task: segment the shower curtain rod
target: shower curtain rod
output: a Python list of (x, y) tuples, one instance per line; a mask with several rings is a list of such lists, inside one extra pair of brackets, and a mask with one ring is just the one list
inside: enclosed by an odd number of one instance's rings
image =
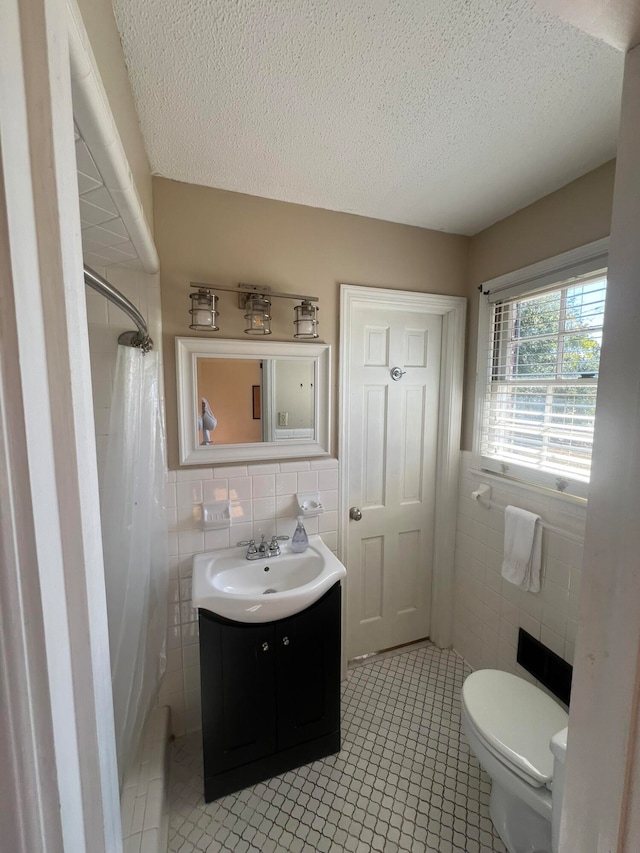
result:
[(138, 332), (130, 331), (122, 333), (117, 340), (119, 344), (140, 348), (145, 354), (153, 348), (153, 342), (149, 334), (147, 325), (144, 317), (128, 298), (109, 282), (85, 264), (83, 268), (85, 284), (93, 289), (126, 313), (135, 324)]

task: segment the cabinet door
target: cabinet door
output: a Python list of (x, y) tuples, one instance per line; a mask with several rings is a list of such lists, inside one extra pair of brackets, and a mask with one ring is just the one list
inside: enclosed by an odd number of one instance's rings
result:
[(223, 623), (201, 610), (200, 616), (201, 668), (204, 768), (205, 778), (274, 753), (276, 747), (276, 727), (274, 693), (275, 671), (274, 631), (273, 625), (246, 625)]
[(303, 613), (277, 623), (276, 628), (277, 665), (278, 749), (282, 750), (338, 730), (340, 721), (340, 584), (336, 584), (321, 600)]

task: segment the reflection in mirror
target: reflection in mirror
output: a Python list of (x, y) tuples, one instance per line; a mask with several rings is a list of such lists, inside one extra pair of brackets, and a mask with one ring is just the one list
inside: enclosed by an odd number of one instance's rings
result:
[(176, 338), (181, 464), (204, 464), (208, 462), (292, 458), (328, 454), (330, 441), (329, 432), (329, 347), (324, 344), (228, 341), (187, 338)]
[(200, 404), (200, 412), (198, 418), (198, 429), (201, 435), (200, 445), (206, 445), (213, 444), (211, 437), (211, 433), (217, 426), (217, 420), (214, 415), (206, 398), (202, 396)]
[(197, 368), (196, 398), (198, 442), (199, 446), (251, 443), (263, 441), (288, 442), (314, 439), (314, 359), (233, 359), (201, 357), (196, 360)]
[[(198, 445), (247, 443), (262, 441), (262, 431), (260, 414), (255, 418), (254, 397), (253, 387), (261, 387), (262, 364), (260, 360), (253, 359), (197, 358), (197, 390), (195, 403), (198, 409)], [(207, 429), (206, 418), (202, 413), (205, 406), (209, 407), (216, 424), (213, 430)]]
[(313, 362), (285, 360), (277, 360), (275, 367), (275, 385), (277, 420), (276, 440), (288, 440), (288, 438), (313, 438), (314, 413), (313, 402)]
[(273, 441), (312, 440), (314, 436), (314, 361), (299, 361), (279, 359), (274, 361), (274, 382), (275, 400), (273, 425), (274, 429)]

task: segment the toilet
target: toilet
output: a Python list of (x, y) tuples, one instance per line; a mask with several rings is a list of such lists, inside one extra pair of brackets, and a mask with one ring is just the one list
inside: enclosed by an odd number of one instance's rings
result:
[(488, 669), (474, 672), (467, 677), (462, 687), (462, 729), (475, 756), (492, 780), (490, 817), (509, 853), (556, 853), (562, 800), (568, 716), (561, 706), (536, 686), (510, 673)]

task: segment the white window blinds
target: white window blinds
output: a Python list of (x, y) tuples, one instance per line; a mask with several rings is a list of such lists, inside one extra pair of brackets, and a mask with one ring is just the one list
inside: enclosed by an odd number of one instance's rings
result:
[(598, 377), (606, 292), (606, 268), (592, 269), (596, 261), (592, 259), (589, 272), (584, 272), (584, 261), (578, 275), (562, 268), (563, 279), (550, 284), (548, 272), (545, 281), (533, 281), (528, 293), (520, 281), (511, 291), (507, 288), (485, 294), (488, 304), (484, 314), (488, 314), (483, 352), (486, 362), (478, 367), (487, 380), (482, 395), (479, 444), (480, 466), (485, 469), (579, 496), (586, 496), (590, 472)]

